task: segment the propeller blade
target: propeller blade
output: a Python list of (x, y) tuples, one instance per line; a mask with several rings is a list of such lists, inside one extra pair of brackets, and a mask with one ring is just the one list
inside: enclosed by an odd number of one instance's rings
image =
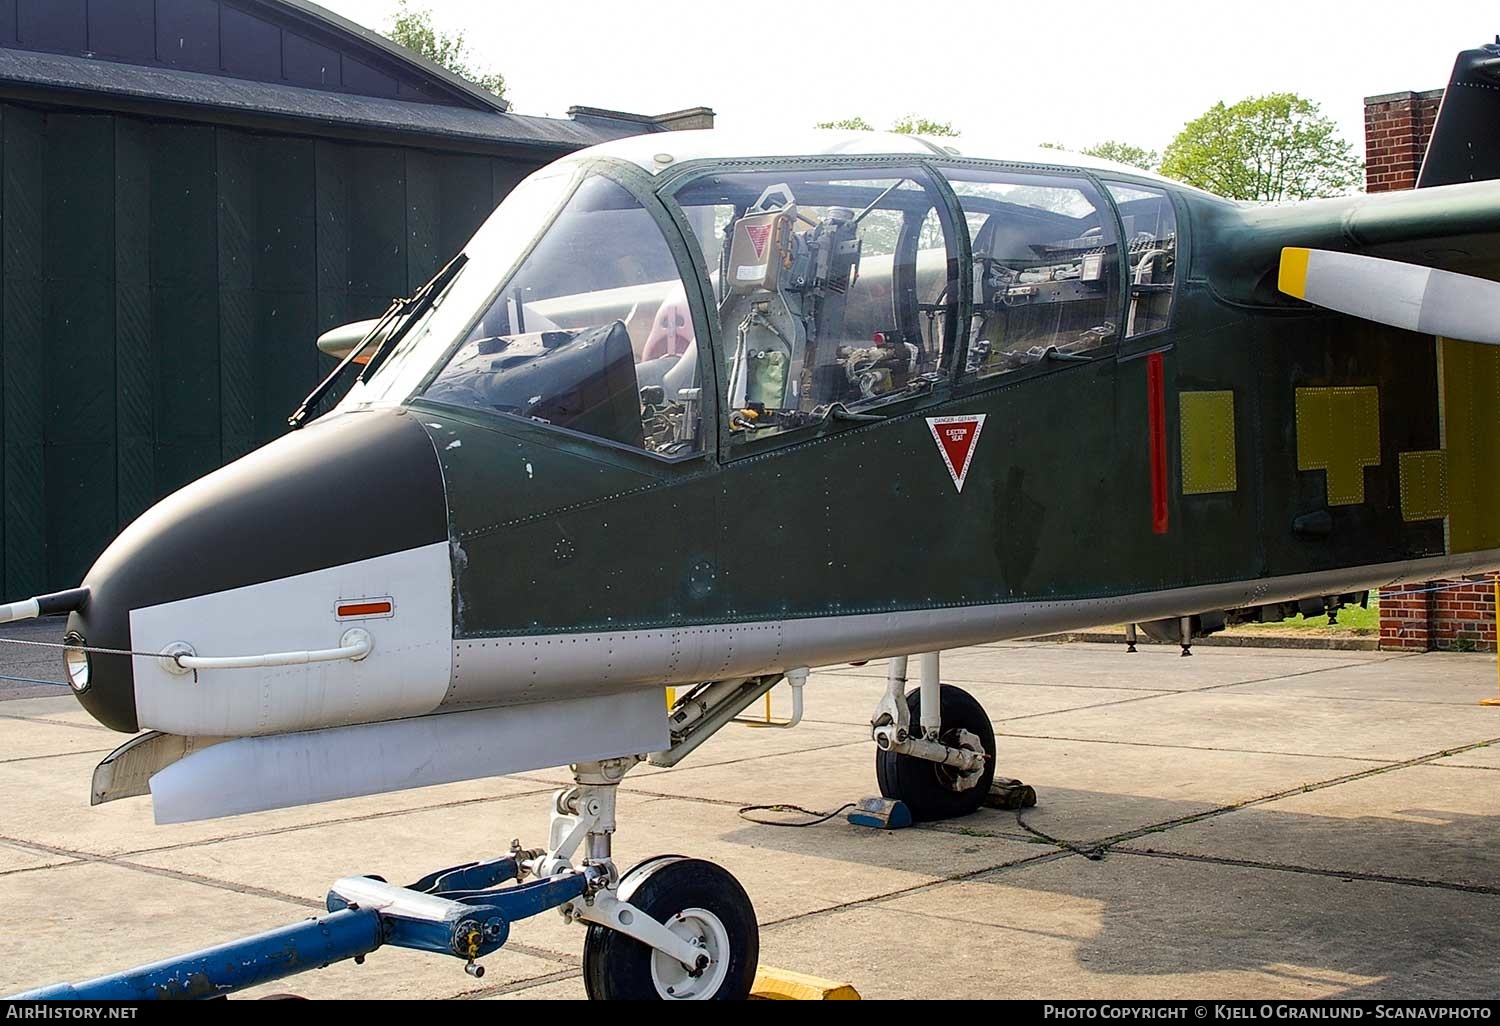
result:
[(1500, 345), (1500, 282), (1395, 261), (1353, 254), (1290, 247), (1283, 250), (1279, 275), (1279, 288), (1283, 293), (1331, 310), (1402, 329), (1458, 340)]

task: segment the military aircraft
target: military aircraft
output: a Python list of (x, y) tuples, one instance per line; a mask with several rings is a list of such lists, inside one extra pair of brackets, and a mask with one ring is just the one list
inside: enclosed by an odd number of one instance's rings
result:
[(954, 647), (1134, 621), (1184, 642), (1231, 619), (1278, 619), (1311, 594), (1320, 610), (1381, 585), (1500, 568), (1500, 182), (1500, 44), (1461, 56), (1417, 192), (1265, 207), (1233, 203), (1138, 170), (1052, 151), (989, 159), (934, 140), (876, 134), (671, 133), (610, 143), (563, 159), (523, 181), (448, 268), (380, 319), (330, 333), (320, 344), (343, 360), (275, 442), (171, 496), (130, 525), (74, 591), (12, 604), (0, 619), (68, 612), (66, 671), (80, 702), (104, 725), (138, 735), (102, 763), (94, 780), (95, 802), (151, 793), (159, 822), (213, 817), (569, 764), (578, 785), (557, 795), (548, 847), (521, 853), (538, 877), (589, 871), (567, 914), (586, 923), (585, 978), (594, 997), (726, 997), (747, 993), (759, 945), (749, 896), (719, 867), (668, 856), (621, 874), (611, 861), (617, 783), (639, 761), (672, 766), (783, 679), (800, 699), (810, 667), (889, 658), (888, 684), (871, 717), (878, 787), (926, 821), (977, 810), (1001, 758), (986, 711), (965, 691), (941, 683), (937, 652)]

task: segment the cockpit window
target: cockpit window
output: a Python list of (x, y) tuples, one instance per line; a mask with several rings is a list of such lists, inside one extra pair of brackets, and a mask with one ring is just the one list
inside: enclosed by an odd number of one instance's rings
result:
[(1170, 197), (1162, 190), (1132, 184), (1106, 183), (1120, 212), (1129, 267), (1130, 303), (1127, 316), (1126, 337), (1132, 338), (1164, 329), (1170, 322), (1178, 252), (1176, 215)]
[(958, 168), (944, 170), (963, 208), (971, 236), (974, 264), (974, 314), (969, 333), (964, 373), (981, 377), (1011, 372), (1051, 360), (1089, 359), (1092, 352), (1119, 340), (1119, 253), (1114, 219), (1092, 185), (1080, 179)]
[(936, 189), (921, 169), (881, 169), (868, 171), (792, 170), (711, 175), (691, 182), (674, 195), (703, 252), (713, 281), (726, 379), (718, 383), (731, 409), (730, 425), (735, 438), (745, 439), (821, 421), (838, 406), (851, 410), (871, 408), (926, 391), (945, 376), (955, 357), (954, 323), (957, 316), (957, 268)]
[(670, 458), (703, 450), (697, 372), (697, 334), (672, 253), (654, 219), (626, 189), (606, 177), (585, 178), (423, 395), (426, 399), (539, 421)]

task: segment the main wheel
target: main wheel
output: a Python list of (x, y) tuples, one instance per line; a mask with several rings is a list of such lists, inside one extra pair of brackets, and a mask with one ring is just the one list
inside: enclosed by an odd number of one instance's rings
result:
[[(983, 707), (966, 691), (944, 684), (941, 688), (941, 742), (951, 747), (981, 749), (986, 757), (984, 767), (976, 774), (966, 775), (955, 769), (914, 757), (883, 751), (876, 752), (876, 775), (882, 796), (905, 802), (915, 821), (926, 822), (958, 818), (972, 814), (980, 808), (989, 791), (994, 774), (996, 750), (993, 729)], [(906, 696), (913, 732), (920, 730), (920, 692), (918, 688)]]
[(707, 952), (713, 961), (699, 972), (631, 937), (598, 924), (589, 925), (583, 952), (584, 981), (588, 997), (595, 1000), (741, 1000), (749, 996), (759, 961), (758, 925), (752, 903), (743, 888), (727, 871), (707, 861), (664, 855), (641, 864), (623, 875), (617, 896)]

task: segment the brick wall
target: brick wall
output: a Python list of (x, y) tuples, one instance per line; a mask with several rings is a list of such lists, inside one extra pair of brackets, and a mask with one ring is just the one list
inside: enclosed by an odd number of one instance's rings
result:
[(1389, 588), (1381, 592), (1380, 599), (1380, 649), (1390, 651), (1429, 651), (1431, 644), (1431, 596), (1426, 594), (1409, 594), (1405, 588)]
[(1442, 651), (1496, 651), (1496, 622), (1494, 584), (1492, 579), (1485, 579), (1459, 589), (1435, 593), (1434, 613), (1432, 622), (1433, 648)]
[[(1391, 651), (1496, 651), (1496, 616), (1493, 581), (1489, 579), (1469, 581), (1443, 581), (1385, 589), (1380, 596), (1381, 627), (1380, 648)], [(1431, 136), (1444, 90), (1422, 92), (1401, 92), (1366, 98), (1367, 192), (1388, 192), (1414, 188)]]
[(1444, 90), (1393, 93), (1366, 98), (1366, 163), (1367, 191), (1372, 193), (1410, 189), (1415, 187), (1422, 160), (1426, 153)]
[(1381, 595), (1380, 648), (1389, 651), (1429, 651), (1496, 652), (1496, 622), (1493, 578), (1438, 582), (1387, 589)]

